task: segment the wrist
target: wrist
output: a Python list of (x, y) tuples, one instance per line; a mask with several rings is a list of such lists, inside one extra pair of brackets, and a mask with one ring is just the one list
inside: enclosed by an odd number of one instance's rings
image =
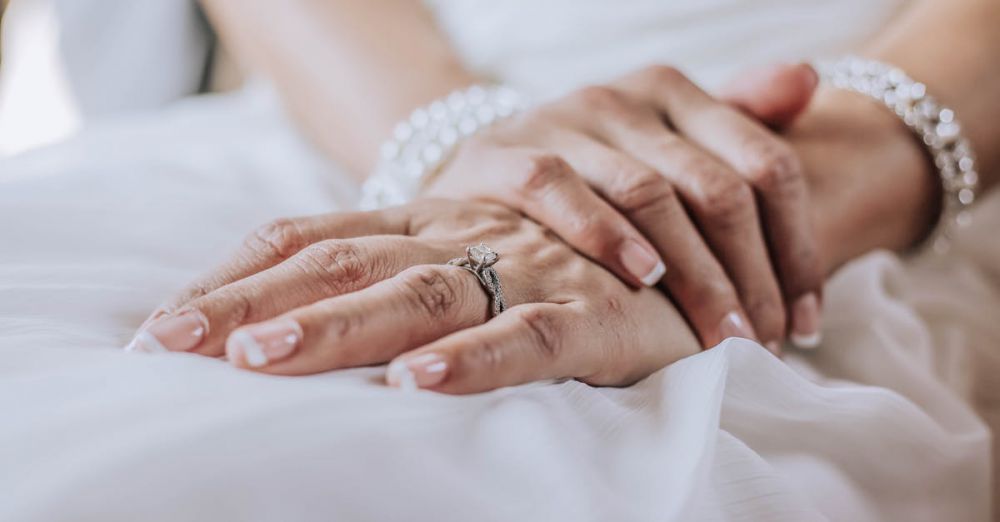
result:
[(790, 131), (788, 137), (802, 159), (812, 197), (814, 226), (828, 273), (847, 261), (876, 248), (903, 250), (919, 242), (932, 227), (938, 214), (941, 187), (934, 168), (922, 144), (893, 113), (875, 101), (858, 94), (829, 88), (818, 91), (812, 106)]
[(511, 116), (521, 109), (523, 101), (515, 91), (503, 85), (477, 84), (453, 92), (413, 111), (409, 117), (396, 125), (392, 137), (380, 147), (380, 158), (375, 169), (362, 186), (360, 208), (370, 210), (403, 204), (415, 198), (439, 172), (464, 140), (498, 121)]

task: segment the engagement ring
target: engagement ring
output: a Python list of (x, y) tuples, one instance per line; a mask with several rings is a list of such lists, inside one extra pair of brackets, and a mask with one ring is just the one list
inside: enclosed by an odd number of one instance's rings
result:
[(503, 294), (499, 276), (493, 266), (499, 259), (499, 254), (481, 242), (478, 246), (470, 246), (466, 248), (466, 256), (450, 260), (447, 264), (463, 268), (474, 274), (484, 289), (490, 295), (492, 316), (496, 316), (503, 312), (507, 307)]

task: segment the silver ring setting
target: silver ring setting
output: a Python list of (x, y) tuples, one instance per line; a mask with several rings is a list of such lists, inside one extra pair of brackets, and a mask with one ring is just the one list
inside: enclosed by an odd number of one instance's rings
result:
[(499, 259), (499, 254), (481, 242), (478, 246), (470, 246), (466, 248), (466, 256), (453, 259), (448, 262), (449, 265), (460, 267), (474, 274), (483, 288), (490, 295), (492, 316), (495, 317), (507, 309), (507, 305), (503, 293), (499, 276), (493, 266)]

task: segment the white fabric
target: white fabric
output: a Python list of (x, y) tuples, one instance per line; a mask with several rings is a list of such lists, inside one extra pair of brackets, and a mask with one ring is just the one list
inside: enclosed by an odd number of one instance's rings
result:
[(638, 0), (619, 2), (610, 0), (427, 0), (466, 63), (482, 74), (499, 79), (541, 99), (553, 97), (586, 83), (607, 81), (652, 63), (668, 63), (679, 67), (707, 87), (715, 87), (734, 73), (734, 66), (747, 67), (781, 60), (792, 61), (846, 53), (873, 35), (905, 4), (905, 0)]
[(163, 112), (96, 126), (67, 143), (0, 162), (0, 521), (380, 520), (979, 521), (989, 518), (990, 436), (972, 408), (995, 420), (1000, 362), (1000, 247), (993, 233), (1000, 224), (1000, 198), (989, 200), (949, 261), (902, 261), (877, 253), (847, 266), (827, 287), (825, 344), (817, 353), (789, 355), (786, 366), (749, 341), (735, 340), (680, 362), (627, 389), (593, 389), (578, 383), (539, 384), (465, 398), (400, 393), (380, 385), (378, 367), (302, 378), (276, 378), (238, 371), (217, 360), (182, 354), (140, 355), (117, 350), (160, 299), (226, 256), (253, 226), (274, 217), (350, 207), (357, 190), (301, 143), (267, 97), (249, 94), (193, 100)]
[(67, 137), (92, 120), (116, 114), (161, 107), (167, 102), (198, 91), (208, 56), (209, 38), (194, 1), (183, 0), (12, 0), (4, 18), (2, 71), (0, 75), (0, 156), (17, 153)]

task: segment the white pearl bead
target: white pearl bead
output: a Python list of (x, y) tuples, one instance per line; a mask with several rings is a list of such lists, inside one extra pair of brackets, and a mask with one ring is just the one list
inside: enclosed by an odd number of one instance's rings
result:
[(453, 147), (464, 137), (470, 136), (482, 128), (515, 113), (521, 105), (520, 97), (513, 90), (500, 86), (485, 87), (474, 85), (466, 89), (454, 91), (422, 108), (416, 109), (393, 129), (393, 138), (380, 146), (380, 162), (375, 171), (363, 185), (361, 207), (368, 210), (404, 203), (416, 196), (425, 178), (439, 168)]

